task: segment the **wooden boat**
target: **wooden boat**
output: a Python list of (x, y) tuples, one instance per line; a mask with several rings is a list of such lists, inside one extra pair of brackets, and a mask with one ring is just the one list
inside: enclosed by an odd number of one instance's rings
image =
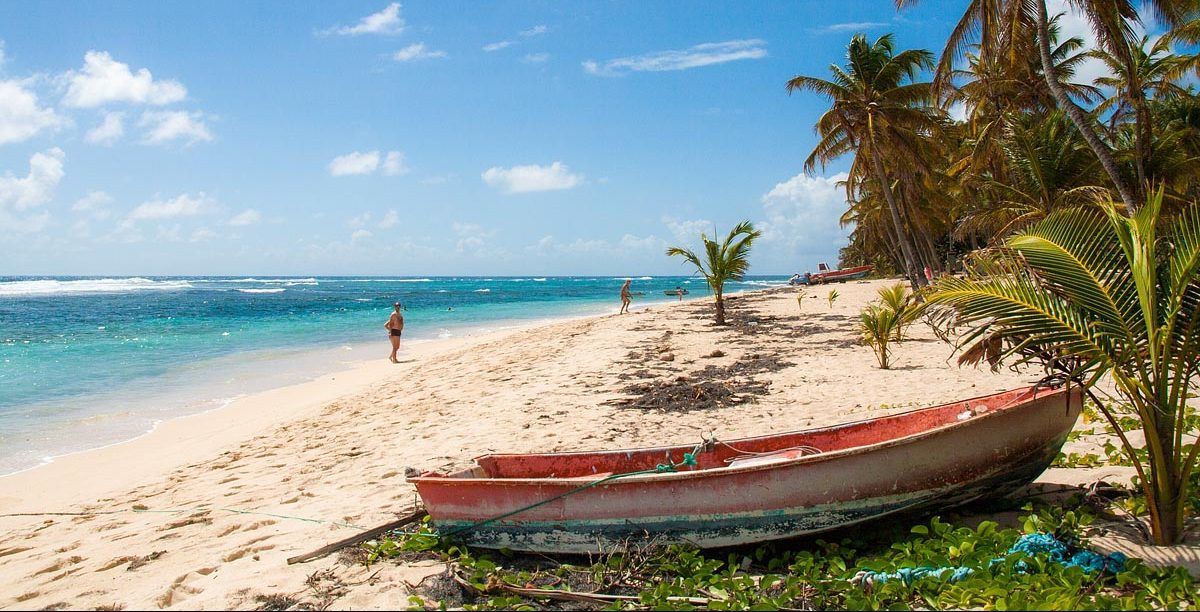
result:
[(664, 290), (664, 294), (668, 296), (688, 295), (689, 291), (686, 289), (673, 289), (671, 290)]
[[(476, 458), (476, 467), (451, 474), (426, 473), (412, 479), (435, 525), (443, 534), (455, 533), (470, 545), (524, 551), (583, 553), (609, 549), (625, 541), (652, 538), (659, 543), (689, 542), (702, 547), (731, 546), (822, 532), (907, 511), (941, 509), (1011, 492), (1033, 481), (1058, 454), (1082, 406), (1078, 390), (1026, 388), (908, 412), (824, 428), (705, 444), (597, 452), (538, 454), (491, 454)], [(695, 449), (695, 465), (680, 465)], [(674, 465), (674, 471), (654, 471), (658, 465)]]
[(834, 282), (842, 282), (864, 278), (871, 272), (873, 266), (867, 265), (844, 269), (839, 269), (831, 270), (826, 263), (820, 263), (818, 273), (810, 275), (809, 284), (818, 284)]

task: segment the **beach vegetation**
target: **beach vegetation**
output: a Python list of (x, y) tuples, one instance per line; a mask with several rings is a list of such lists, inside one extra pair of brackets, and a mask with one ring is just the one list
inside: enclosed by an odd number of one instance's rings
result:
[[(1025, 505), (1016, 520), (1007, 525), (960, 516), (891, 521), (871, 530), (856, 530), (819, 538), (766, 544), (723, 551), (704, 551), (682, 545), (631, 544), (588, 558), (517, 554), (507, 551), (479, 551), (437, 539), (427, 523), (412, 533), (393, 534), (367, 545), (370, 563), (413, 559), (415, 554), (445, 562), (447, 570), (418, 585), (409, 601), (415, 610), (458, 606), (468, 610), (581, 608), (622, 610), (883, 609), (997, 609), (1089, 610), (1192, 609), (1199, 603), (1195, 582), (1183, 568), (1152, 568), (1133, 558), (1115, 570), (1090, 571), (1061, 563), (1045, 552), (1014, 551), (1014, 545), (1025, 535), (1051, 536), (1078, 551), (1090, 548), (1086, 535), (1095, 517), (1079, 495), (1050, 505)], [(866, 580), (878, 574), (911, 575), (912, 579)], [(915, 568), (949, 569), (953, 571), (915, 573)]]
[(749, 254), (754, 241), (763, 233), (755, 229), (750, 221), (742, 221), (733, 228), (721, 242), (716, 241), (717, 236), (711, 237), (702, 233), (700, 237), (703, 247), (700, 254), (685, 248), (676, 246), (666, 249), (666, 255), (681, 257), (691, 264), (704, 279), (713, 292), (715, 300), (715, 319), (717, 325), (726, 325), (724, 290), (726, 282), (742, 280), (749, 268)]
[[(1193, 404), (1200, 379), (1200, 206), (1192, 205), (1171, 216), (1162, 215), (1163, 197), (1160, 189), (1129, 217), (1119, 204), (1059, 211), (977, 256), (964, 278), (944, 278), (928, 295), (929, 303), (952, 308), (965, 329), (960, 346), (964, 351), (959, 362), (1040, 366), (1057, 378), (1083, 386), (1119, 440), (1122, 454), (1136, 470), (1139, 489), (1145, 500), (1153, 543), (1163, 545), (1176, 543), (1184, 536), (1200, 445), (1195, 442), (1200, 429)], [(1145, 439), (1145, 447), (1135, 446), (1125, 432), (1132, 418)]]
[(903, 283), (898, 283), (878, 289), (879, 301), (881, 306), (892, 311), (895, 319), (893, 339), (898, 342), (903, 339), (903, 330), (921, 317), (924, 312), (923, 304), (916, 299), (919, 294), (911, 292)]
[(838, 299), (839, 295), (838, 291), (835, 289), (831, 289), (827, 295), (827, 301), (830, 309), (832, 309), (835, 302)]
[(876, 304), (869, 304), (860, 314), (860, 331), (864, 343), (871, 347), (875, 354), (880, 369), (889, 369), (891, 351), (890, 344), (895, 338), (899, 326), (896, 312), (886, 305)]

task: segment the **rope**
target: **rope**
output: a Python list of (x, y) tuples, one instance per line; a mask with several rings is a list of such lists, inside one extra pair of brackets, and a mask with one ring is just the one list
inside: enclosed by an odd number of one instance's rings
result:
[(440, 531), (430, 534), (439, 538), (447, 538), (477, 529), (481, 527), (553, 502), (605, 483), (619, 479), (634, 476), (677, 472), (680, 466), (698, 466), (696, 456), (703, 452), (711, 449), (715, 439), (703, 441), (695, 446), (691, 453), (685, 452), (681, 462), (676, 463), (668, 456), (667, 463), (661, 463), (650, 469), (610, 475), (593, 481), (546, 499), (481, 521), (458, 527), (444, 533)]

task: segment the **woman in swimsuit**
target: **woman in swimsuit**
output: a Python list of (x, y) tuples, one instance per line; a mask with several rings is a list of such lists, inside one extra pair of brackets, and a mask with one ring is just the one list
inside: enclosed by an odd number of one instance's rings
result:
[(401, 310), (402, 307), (400, 302), (394, 303), (394, 311), (385, 325), (385, 329), (389, 330), (389, 338), (391, 343), (392, 349), (389, 359), (393, 363), (398, 363), (397, 354), (404, 325), (404, 319)]

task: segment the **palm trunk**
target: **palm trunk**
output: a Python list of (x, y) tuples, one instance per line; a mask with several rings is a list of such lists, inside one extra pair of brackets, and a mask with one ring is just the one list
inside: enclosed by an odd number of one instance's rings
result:
[(1122, 176), (1111, 151), (1092, 128), (1083, 110), (1074, 103), (1058, 81), (1050, 53), (1047, 10), (1045, 0), (1038, 0), (1035, 19), (1038, 33), (1038, 47), (1045, 80), (1059, 106), (1067, 115), (1079, 131), (1100, 162), (1114, 184), (1130, 215), (1134, 214), (1140, 206), (1139, 192), (1130, 187)]
[(901, 220), (895, 198), (874, 144), (872, 142), (871, 156), (876, 177), (888, 203), (891, 218), (904, 259), (909, 279), (914, 291), (918, 290), (925, 284), (923, 277), (916, 268), (916, 259), (913, 248)]
[(723, 298), (723, 288), (717, 288), (714, 290), (715, 296), (715, 308), (716, 314), (715, 316), (717, 325), (725, 325), (725, 306)]

